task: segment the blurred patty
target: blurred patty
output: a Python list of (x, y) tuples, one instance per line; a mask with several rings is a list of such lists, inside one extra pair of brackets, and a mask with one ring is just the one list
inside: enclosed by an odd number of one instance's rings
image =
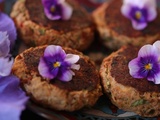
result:
[(15, 4), (12, 10), (11, 15), (15, 23), (20, 37), (27, 45), (32, 46), (38, 46), (48, 44), (53, 44), (60, 45), (73, 48), (80, 50), (85, 50), (90, 45), (94, 38), (94, 34), (95, 26), (92, 19), (91, 15), (75, 1), (73, 0), (67, 0), (67, 1), (73, 8), (73, 13), (70, 19), (68, 20), (49, 20), (45, 15), (43, 6), (41, 2), (41, 0), (18, 0)]
[(148, 23), (148, 25), (145, 29), (141, 30), (137, 30), (133, 29), (131, 22), (129, 19), (123, 16), (120, 10), (122, 5), (122, 0), (110, 0), (112, 1), (103, 3), (100, 7), (93, 11), (93, 17), (98, 31), (103, 43), (109, 48), (112, 49), (118, 49), (122, 46), (124, 45), (131, 44), (137, 46), (141, 46), (147, 43), (152, 43), (158, 39), (160, 38), (160, 33), (159, 29), (160, 23), (159, 21), (160, 17), (160, 10), (158, 9), (157, 8), (158, 14), (157, 18), (153, 21)]

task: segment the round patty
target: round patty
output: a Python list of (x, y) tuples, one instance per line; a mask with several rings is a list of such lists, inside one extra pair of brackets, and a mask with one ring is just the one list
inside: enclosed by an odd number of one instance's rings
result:
[(148, 23), (148, 25), (145, 29), (141, 30), (136, 30), (133, 28), (130, 20), (124, 16), (123, 16), (121, 12), (122, 0), (111, 0), (110, 2), (106, 2), (104, 3), (99, 7), (97, 9), (93, 11), (93, 17), (98, 31), (104, 45), (111, 49), (118, 50), (121, 46), (129, 44), (137, 46), (141, 46), (148, 43), (152, 43), (158, 39), (160, 38), (160, 33), (159, 29), (160, 23), (159, 21), (160, 17), (160, 11), (158, 8), (157, 10), (158, 14), (157, 18), (153, 21)]
[(100, 74), (104, 91), (109, 97), (113, 103), (114, 104), (119, 108), (128, 111), (132, 111), (144, 117), (152, 117), (159, 116), (160, 114), (160, 84), (155, 84), (152, 82), (146, 80), (148, 79), (136, 79), (132, 77), (129, 73), (128, 62), (135, 58), (136, 58), (138, 53), (139, 47), (127, 46), (125, 46), (110, 55), (104, 59), (101, 65), (100, 70)]
[(68, 82), (63, 82), (55, 78), (54, 80), (50, 81), (49, 80), (44, 78), (39, 74), (38, 70), (38, 66), (40, 59), (40, 58), (43, 54), (46, 47), (47, 46), (39, 46), (39, 47), (27, 49), (16, 57), (15, 60), (12, 71), (13, 74), (20, 78), (21, 83), (22, 87), (30, 97), (32, 100), (41, 105), (47, 107), (57, 110), (60, 110), (73, 111), (81, 109), (83, 107), (93, 106), (102, 94), (100, 82), (100, 77), (98, 71), (97, 71), (94, 63), (88, 57), (77, 51), (70, 48), (63, 48), (67, 54), (70, 53), (79, 55), (80, 57), (79, 61), (76, 63), (80, 65), (80, 70), (73, 70), (75, 74), (75, 76), (73, 76), (72, 80)]
[(73, 13), (70, 19), (68, 20), (49, 20), (45, 15), (43, 6), (41, 0), (17, 0), (11, 12), (11, 16), (14, 21), (18, 31), (19, 35), (20, 38), (29, 46), (38, 46), (48, 44), (52, 44), (64, 46), (69, 47), (76, 49), (81, 50), (81, 51), (87, 49), (92, 42), (94, 38), (94, 34), (95, 26), (92, 19), (91, 15), (75, 1), (73, 0), (66, 0), (73, 8)]

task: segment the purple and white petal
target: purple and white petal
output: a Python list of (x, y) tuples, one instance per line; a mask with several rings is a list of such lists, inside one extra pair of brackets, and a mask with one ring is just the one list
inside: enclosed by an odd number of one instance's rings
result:
[(44, 54), (44, 56), (53, 56), (57, 55), (57, 54), (61, 56), (61, 58), (65, 58), (66, 55), (64, 49), (63, 51), (62, 47), (54, 45), (50, 45), (46, 47)]
[(71, 70), (68, 70), (64, 72), (61, 76), (58, 76), (56, 77), (62, 81), (67, 82), (71, 80), (72, 80), (72, 76), (76, 74)]
[(144, 2), (142, 2), (146, 0), (138, 1), (140, 0), (123, 0), (123, 5), (129, 6), (127, 5), (132, 6), (136, 6), (141, 8), (144, 7)]
[(17, 33), (15, 25), (13, 21), (8, 15), (1, 12), (0, 13), (0, 31), (4, 32), (8, 32), (7, 33), (9, 37), (11, 50), (14, 46), (15, 42), (17, 38)]
[(151, 81), (155, 83), (156, 84), (160, 84), (160, 72), (157, 74), (153, 76), (155, 77), (150, 77), (146, 78), (149, 80), (147, 81)]
[(134, 77), (135, 78), (142, 78), (142, 77), (139, 73), (140, 66), (138, 65), (140, 60), (138, 59), (140, 58), (136, 58), (132, 60), (131, 60), (128, 65), (129, 69), (129, 71), (130, 75)]
[(0, 109), (0, 120), (12, 120), (10, 119), (16, 120), (20, 120), (20, 116), (22, 111), (25, 109), (25, 105), (28, 100), (28, 98), (25, 93), (19, 86), (20, 82), (18, 78), (16, 76), (10, 75), (11, 76), (1, 77), (0, 80), (0, 104), (1, 108), (3, 108), (4, 109)]
[(38, 70), (40, 74), (41, 75), (45, 78), (47, 78), (51, 79), (55, 78), (54, 74), (51, 74), (50, 69), (49, 71), (49, 66), (47, 66), (47, 65), (43, 58), (41, 58), (38, 66)]
[(51, 20), (57, 20), (61, 19), (61, 15), (55, 14), (57, 15), (53, 15), (47, 8), (44, 8), (44, 11), (47, 18)]
[(153, 45), (158, 51), (160, 55), (160, 40), (157, 40), (157, 41), (153, 43)]
[[(135, 0), (123, 0), (123, 4), (121, 8), (121, 12), (123, 15), (131, 20), (133, 28), (137, 30), (141, 30), (145, 28), (146, 26), (147, 28), (148, 22), (152, 21), (157, 17), (156, 0), (141, 0), (143, 1)], [(140, 12), (140, 16), (138, 13), (136, 12)]]
[(70, 19), (72, 15), (73, 9), (68, 3), (64, 2), (62, 5), (61, 3), (62, 7), (62, 19), (65, 20), (69, 20)]
[(121, 12), (125, 17), (130, 18), (130, 16), (131, 6), (129, 5), (122, 5), (121, 10)]
[(57, 0), (58, 5), (59, 4), (62, 4), (66, 1), (64, 0)]
[[(72, 8), (67, 2), (64, 1), (66, 0), (42, 0), (42, 3), (44, 7), (44, 12), (47, 18), (51, 20), (61, 20), (59, 19), (63, 20), (67, 20), (70, 19), (70, 18), (72, 14), (73, 9)], [(52, 11), (52, 9), (53, 5), (54, 7)]]
[(4, 57), (8, 55), (10, 51), (10, 42), (8, 38), (7, 32), (1, 32), (0, 30), (0, 57)]
[(78, 64), (72, 64), (71, 67), (71, 69), (79, 70), (80, 69), (80, 65)]
[(132, 25), (135, 30), (140, 30), (144, 29), (147, 25), (147, 23), (146, 22), (140, 23), (134, 20), (132, 20)]
[(149, 8), (156, 8), (157, 6), (157, 1), (155, 0), (143, 0), (141, 1), (143, 5), (143, 6), (147, 6)]
[(73, 64), (77, 62), (78, 62), (79, 58), (80, 59), (79, 55), (69, 54), (67, 54), (65, 59), (63, 60), (68, 63)]
[(139, 7), (140, 8), (142, 8), (146, 6), (151, 7), (156, 7), (156, 0), (140, 0), (142, 1), (136, 0), (123, 0), (123, 4), (129, 5), (128, 4)]
[[(6, 76), (10, 74), (14, 60), (12, 57), (12, 59), (9, 57), (0, 57), (0, 64), (1, 62), (0, 67), (0, 76)], [(3, 64), (2, 65), (2, 63), (3, 63)]]
[(1, 108), (4, 108), (2, 109), (0, 109), (0, 119), (3, 120), (20, 120), (21, 112), (25, 109), (19, 108), (19, 107), (15, 105), (2, 102), (0, 102), (0, 104)]
[(152, 47), (154, 46), (147, 44), (149, 45), (145, 45), (142, 47), (141, 48), (138, 53), (138, 57), (144, 57), (152, 55), (151, 56), (155, 55), (153, 56), (158, 56), (157, 51), (155, 48), (156, 47)]
[(78, 55), (70, 54), (66, 54), (62, 47), (53, 45), (49, 45), (45, 50), (44, 52), (44, 56), (41, 57), (38, 67), (38, 70), (40, 74), (41, 75), (45, 78), (54, 79), (54, 78), (58, 78), (60, 80), (65, 81), (69, 81), (71, 80), (73, 75), (76, 74), (70, 69), (74, 69), (79, 70), (80, 66), (81, 65), (76, 65), (75, 63), (79, 60), (79, 56)]
[(154, 20), (157, 16), (157, 11), (155, 7), (151, 8), (149, 8), (148, 11), (147, 21), (149, 21), (149, 22)]

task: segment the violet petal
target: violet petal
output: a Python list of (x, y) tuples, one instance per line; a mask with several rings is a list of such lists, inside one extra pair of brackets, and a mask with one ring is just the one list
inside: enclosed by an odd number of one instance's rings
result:
[(134, 77), (135, 78), (144, 78), (138, 74), (140, 73), (138, 73), (140, 68), (138, 64), (140, 60), (138, 59), (140, 58), (137, 58), (133, 59), (131, 62), (130, 60), (128, 67), (129, 65), (129, 71), (130, 75)]
[(65, 20), (69, 20), (71, 18), (73, 10), (71, 6), (69, 4), (64, 2), (62, 5), (62, 19)]
[(8, 55), (10, 51), (10, 42), (8, 38), (7, 32), (1, 32), (0, 30), (0, 57), (3, 57), (4, 55), (4, 57)]
[(62, 81), (67, 82), (71, 80), (72, 80), (72, 75), (73, 77), (74, 73), (72, 70), (67, 70), (62, 72), (64, 73), (60, 75), (62, 76), (57, 76), (59, 80), (60, 79)]
[(157, 13), (156, 8), (152, 8), (148, 9), (148, 14), (149, 14), (147, 19), (148, 21), (152, 21), (157, 17)]
[(138, 57), (143, 57), (150, 56), (155, 55), (153, 56), (158, 56), (157, 50), (151, 45), (147, 44), (149, 45), (145, 45), (142, 47), (141, 48), (138, 53)]
[(62, 47), (54, 45), (50, 45), (48, 46), (47, 46), (44, 52), (44, 56), (42, 56), (39, 63), (38, 68), (40, 75), (41, 75), (45, 78), (54, 79), (54, 78), (58, 78), (58, 79), (63, 81), (67, 81), (71, 80), (71, 79), (74, 74), (74, 72), (70, 69), (74, 69), (79, 70), (80, 66), (80, 65), (73, 64), (75, 63), (79, 60), (79, 56), (77, 55), (70, 54), (66, 54)]
[(72, 64), (76, 63), (79, 59), (80, 58), (79, 55), (69, 54), (68, 53), (64, 61), (68, 63)]
[[(12, 66), (14, 61), (12, 57), (12, 59), (9, 57), (0, 57), (0, 64), (1, 62), (0, 67), (0, 76), (6, 76), (10, 74)], [(3, 64), (2, 65), (2, 63), (3, 63)]]
[(160, 72), (153, 77), (155, 78), (148, 78), (148, 80), (154, 82), (156, 84), (160, 84)]
[(15, 42), (15, 41), (17, 37), (17, 34), (15, 25), (13, 21), (8, 15), (1, 12), (0, 13), (0, 31), (5, 32), (7, 32), (9, 37), (11, 50), (14, 46)]
[[(134, 0), (123, 0), (123, 4), (121, 8), (121, 12), (124, 16), (128, 18), (132, 21), (132, 25), (134, 29), (139, 30), (141, 30), (145, 28), (146, 26), (147, 28), (147, 23), (154, 20), (155, 19), (157, 15), (156, 6), (156, 0), (141, 0), (143, 1), (136, 0), (132, 1)], [(139, 11), (140, 13), (140, 17), (139, 14), (137, 12)]]
[(22, 91), (22, 90), (19, 86), (19, 79), (16, 77), (12, 75), (4, 77), (2, 77), (0, 79), (0, 106), (4, 108), (0, 110), (0, 119), (3, 120), (12, 120), (10, 119), (16, 120), (20, 120), (20, 115), (22, 111), (23, 110), (25, 109), (25, 105), (28, 99), (28, 96), (27, 98), (24, 91)]
[(147, 25), (147, 23), (146, 22), (142, 23), (139, 23), (134, 20), (132, 20), (132, 27), (137, 30), (141, 30), (145, 28)]
[(53, 56), (53, 57), (58, 54), (59, 55), (62, 57), (58, 58), (63, 60), (66, 56), (65, 52), (62, 48), (62, 47), (54, 45), (49, 45), (45, 50), (44, 54), (45, 58), (47, 56)]
[(41, 58), (38, 66), (39, 73), (45, 78), (47, 78), (51, 79), (55, 78), (54, 74), (51, 74), (51, 73), (48, 66), (44, 60), (45, 59)]
[(157, 40), (153, 45), (158, 51), (160, 56), (160, 40)]

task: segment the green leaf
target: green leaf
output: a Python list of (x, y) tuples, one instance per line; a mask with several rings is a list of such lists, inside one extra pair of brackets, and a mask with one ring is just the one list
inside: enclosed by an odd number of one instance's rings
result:
[(44, 35), (45, 34), (45, 30), (43, 29), (39, 29), (39, 31), (40, 35)]
[(138, 99), (140, 100), (137, 100), (131, 104), (131, 107), (134, 107), (148, 103), (147, 102), (147, 100), (142, 99)]

